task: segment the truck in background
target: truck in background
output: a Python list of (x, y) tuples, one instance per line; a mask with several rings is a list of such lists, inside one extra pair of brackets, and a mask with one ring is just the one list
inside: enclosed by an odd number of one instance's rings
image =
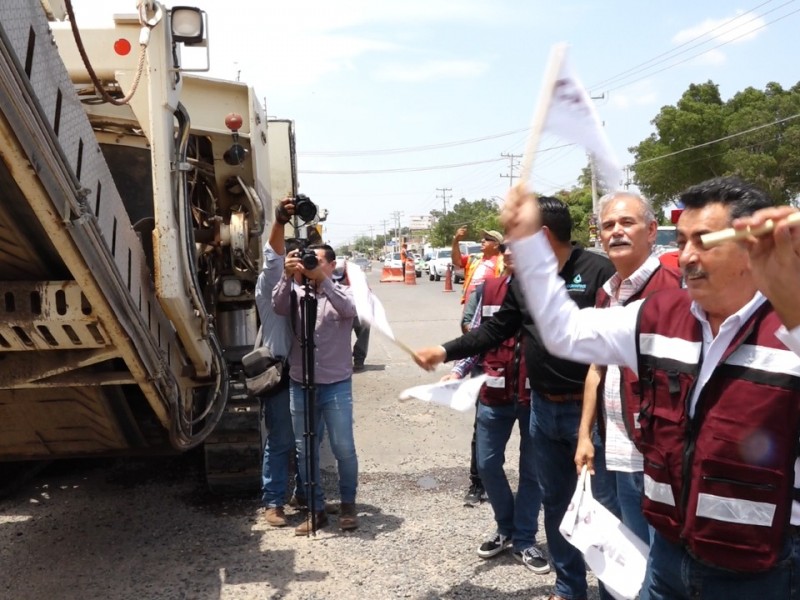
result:
[(258, 320), (254, 292), (274, 200), (297, 190), (291, 122), (269, 123), (253, 89), (243, 83), (198, 77), (182, 66), (182, 49), (207, 46), (207, 14), (189, 6), (169, 8), (156, 1), (140, 2), (138, 14), (115, 16), (111, 27), (80, 28), (80, 14), (64, 21), (72, 6), (63, 0), (4, 0), (0, 5), (0, 133), (4, 149), (0, 162), (4, 197), (0, 205), (0, 457), (0, 461), (41, 461), (66, 457), (123, 455), (184, 451), (204, 444), (208, 484), (216, 490), (251, 489), (260, 485), (263, 427), (259, 402), (246, 394), (240, 358), (253, 347)]

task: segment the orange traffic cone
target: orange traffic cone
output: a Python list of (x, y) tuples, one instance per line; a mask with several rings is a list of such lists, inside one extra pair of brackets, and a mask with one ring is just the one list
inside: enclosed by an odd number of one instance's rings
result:
[(452, 265), (448, 264), (447, 269), (445, 275), (445, 279), (444, 292), (453, 292), (452, 275)]
[(408, 285), (417, 285), (416, 279), (415, 268), (413, 264), (411, 265), (406, 264), (405, 269), (404, 283)]

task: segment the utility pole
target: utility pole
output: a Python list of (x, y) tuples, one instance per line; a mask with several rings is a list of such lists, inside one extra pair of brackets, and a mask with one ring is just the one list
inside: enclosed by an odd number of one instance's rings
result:
[(404, 214), (403, 212), (399, 211), (395, 211), (391, 213), (394, 219), (396, 226), (396, 230), (398, 241), (401, 245), (402, 243), (401, 234), (401, 230), (400, 226), (401, 218)]
[(501, 153), (501, 157), (509, 159), (509, 174), (500, 174), (500, 177), (505, 177), (509, 178), (509, 187), (513, 187), (513, 181), (517, 176), (514, 170), (519, 167), (521, 163), (517, 160), (523, 156), (521, 154), (517, 155), (512, 153)]
[(453, 190), (450, 188), (436, 188), (437, 192), (441, 192), (441, 197), (443, 205), (443, 215), (447, 215), (447, 203), (448, 199), (452, 198), (452, 196), (445, 193)]
[[(592, 216), (591, 220), (596, 228), (600, 216), (597, 213), (598, 196), (597, 187), (597, 177), (595, 163), (593, 156), (589, 155), (591, 178), (592, 208)], [(593, 100), (600, 100), (605, 99), (605, 93), (603, 93), (598, 96), (589, 96)], [(599, 248), (600, 246), (600, 242), (599, 235), (595, 235), (594, 247)], [(610, 182), (606, 182), (606, 186), (610, 184)]]
[(374, 254), (375, 250), (374, 243), (375, 240), (374, 235), (374, 226), (369, 226), (370, 236), (371, 260), (372, 259), (374, 259)]
[(388, 237), (386, 228), (389, 221), (387, 220), (382, 220), (381, 223), (383, 227), (384, 232), (384, 236), (383, 253), (386, 254), (387, 242), (387, 237)]

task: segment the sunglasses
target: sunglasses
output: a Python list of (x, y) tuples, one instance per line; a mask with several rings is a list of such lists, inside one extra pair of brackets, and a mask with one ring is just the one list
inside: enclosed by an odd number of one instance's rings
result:
[(485, 237), (484, 239), (483, 237), (483, 241), (488, 242), (496, 242), (498, 241), (492, 238)]

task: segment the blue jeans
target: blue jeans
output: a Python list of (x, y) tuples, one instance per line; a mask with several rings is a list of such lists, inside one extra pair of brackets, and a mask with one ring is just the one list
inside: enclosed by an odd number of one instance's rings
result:
[(265, 507), (283, 507), (285, 500), (289, 476), (289, 465), (291, 456), (295, 449), (295, 439), (290, 410), (289, 387), (287, 382), (283, 382), (273, 393), (261, 397), (264, 417), (267, 431), (262, 464), (262, 502)]
[(703, 564), (691, 557), (683, 547), (669, 542), (656, 532), (651, 546), (645, 581), (650, 583), (649, 596), (651, 600), (729, 599), (786, 600), (800, 600), (800, 534), (794, 532), (789, 536), (777, 565), (768, 571), (757, 573), (737, 573)]
[[(530, 428), (537, 459), (538, 476), (542, 487), (545, 529), (551, 561), (555, 569), (557, 577), (555, 590), (557, 594), (568, 600), (585, 598), (587, 594), (586, 569), (581, 552), (566, 541), (559, 531), (559, 527), (577, 485), (577, 475), (574, 461), (582, 404), (578, 402), (549, 402), (534, 391), (532, 395)], [(605, 455), (599, 436), (595, 430), (593, 437), (595, 448), (595, 474), (591, 479), (593, 496), (616, 516), (620, 514), (610, 477), (605, 467)], [(601, 585), (600, 598), (611, 598)]]
[(642, 513), (641, 504), (643, 492), (643, 472), (626, 472), (616, 471), (609, 474), (616, 476), (616, 493), (620, 509), (622, 522), (646, 544), (650, 546), (653, 531)]
[[(643, 471), (631, 472), (609, 471), (610, 475), (615, 477), (616, 496), (619, 504), (622, 522), (649, 547), (655, 530), (649, 524), (642, 513), (641, 504), (643, 492)], [(648, 589), (647, 581), (646, 579), (638, 598), (640, 600), (651, 600)]]
[(328, 384), (316, 384), (316, 403), (314, 415), (315, 431), (314, 440), (314, 458), (311, 478), (309, 478), (305, 432), (305, 414), (304, 391), (302, 385), (291, 379), (290, 384), (290, 406), (295, 435), (295, 441), (298, 457), (298, 468), (302, 481), (308, 485), (314, 483), (315, 504), (319, 511), (324, 507), (325, 498), (321, 483), (319, 464), (319, 447), (323, 431), (327, 429), (333, 454), (337, 461), (340, 497), (341, 503), (354, 503), (356, 497), (358, 465), (353, 432), (353, 415), (352, 382), (349, 378), (339, 382)]
[[(488, 406), (478, 402), (476, 422), (478, 471), (493, 509), (498, 532), (512, 539), (514, 551), (521, 551), (533, 545), (538, 527), (538, 514), (541, 506), (542, 494), (538, 479), (532, 440), (529, 429), (530, 408), (517, 403), (503, 406)], [(519, 483), (515, 499), (504, 470), (505, 450), (514, 426), (518, 421), (520, 432), (519, 463)]]

